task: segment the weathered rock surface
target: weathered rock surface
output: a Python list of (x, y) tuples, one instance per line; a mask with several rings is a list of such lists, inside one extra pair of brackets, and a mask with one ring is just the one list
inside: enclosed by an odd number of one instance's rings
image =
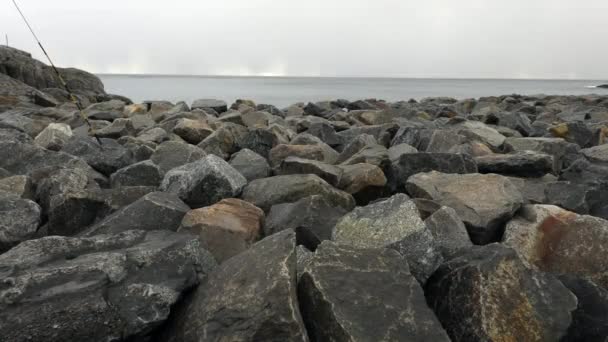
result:
[(298, 293), (302, 315), (312, 341), (449, 341), (447, 335), (430, 309), (426, 305), (423, 292), (416, 280), (409, 273), (406, 261), (396, 251), (388, 250), (364, 249), (339, 245), (329, 242), (323, 242), (305, 267), (298, 285)]
[(13, 194), (5, 193), (0, 193), (0, 254), (18, 243), (32, 237), (36, 232), (41, 222), (41, 209), (39, 205), (30, 200), (21, 198)]
[(216, 266), (213, 258), (201, 248), (197, 239), (191, 235), (165, 231), (142, 231), (132, 230), (114, 235), (100, 235), (88, 238), (77, 238), (53, 236), (25, 242), (0, 256), (0, 280), (3, 286), (0, 292), (0, 334), (5, 341), (101, 341), (146, 338), (168, 318), (171, 309), (183, 292), (198, 284), (199, 280)]
[(177, 167), (202, 159), (206, 154), (201, 148), (184, 143), (175, 141), (167, 141), (158, 146), (150, 158), (155, 163), (159, 166), (160, 172), (164, 175), (170, 170)]
[(608, 221), (591, 216), (579, 215), (551, 205), (532, 205), (524, 207), (522, 213), (507, 224), (503, 241), (505, 245), (512, 247), (522, 258), (526, 263), (543, 271), (559, 274), (571, 274), (588, 278), (604, 287), (608, 287), (608, 280), (606, 260), (608, 239)]
[(323, 163), (318, 161), (294, 157), (287, 157), (280, 165), (276, 173), (280, 175), (307, 174), (313, 174), (318, 176), (336, 188), (340, 181), (342, 174), (342, 169), (335, 166)]
[(539, 177), (552, 172), (554, 167), (553, 157), (549, 155), (528, 151), (510, 154), (493, 154), (476, 157), (475, 160), (480, 173), (496, 173), (506, 175), (529, 177)]
[(210, 205), (215, 203), (222, 199), (227, 198), (237, 197), (247, 182), (245, 178), (225, 161), (214, 155), (209, 155), (199, 160), (173, 169), (166, 173), (161, 185), (160, 190), (175, 194), (192, 207), (201, 207)]
[(409, 178), (406, 185), (407, 192), (414, 197), (434, 200), (442, 205), (453, 208), (466, 225), (472, 241), (478, 245), (500, 240), (502, 233), (503, 226), (521, 206), (523, 202), (522, 196), (518, 189), (505, 177), (492, 174), (485, 175), (477, 174), (468, 174), (464, 175), (430, 172), (415, 175)]
[(438, 247), (445, 259), (449, 259), (452, 255), (461, 249), (466, 248), (470, 248), (472, 244), (465, 226), (454, 209), (443, 206), (428, 217), (424, 221), (429, 231), (431, 232)]
[(271, 169), (266, 159), (258, 154), (248, 149), (243, 149), (232, 155), (229, 164), (238, 171), (246, 178), (248, 182), (256, 179), (269, 177), (271, 173)]
[(167, 331), (167, 341), (174, 342), (219, 341), (308, 341), (307, 333), (300, 315), (297, 296), (295, 236), (294, 232), (288, 230), (262, 240), (244, 252), (228, 260), (218, 267), (177, 310), (172, 325)]
[(135, 186), (159, 186), (162, 179), (161, 173), (158, 166), (150, 160), (139, 162), (120, 169), (111, 175), (110, 179), (112, 187)]
[(334, 188), (316, 175), (286, 175), (264, 178), (255, 180), (246, 185), (242, 194), (242, 199), (250, 202), (267, 212), (272, 205), (283, 203), (295, 202), (302, 198), (314, 195), (321, 195), (332, 204), (350, 210), (355, 207), (355, 201), (351, 195)]
[(264, 221), (264, 212), (250, 203), (237, 199), (224, 199), (211, 206), (189, 211), (182, 219), (179, 230), (192, 233), (198, 236), (202, 246), (212, 254), (219, 264), (242, 252), (260, 238)]
[(34, 141), (38, 145), (49, 150), (58, 151), (62, 149), (66, 142), (73, 134), (69, 125), (65, 124), (51, 123), (39, 134), (36, 137)]
[(589, 280), (572, 276), (568, 276), (564, 275), (559, 277), (560, 281), (577, 297), (578, 302), (577, 309), (572, 312), (572, 322), (567, 334), (561, 341), (567, 342), (582, 341), (604, 341), (608, 335), (608, 291)]
[(227, 105), (227, 103), (221, 100), (209, 99), (198, 99), (193, 102), (191, 106), (191, 110), (198, 109), (204, 109), (202, 110), (211, 109), (220, 114), (227, 111), (228, 110)]
[(526, 268), (515, 251), (500, 244), (492, 244), (484, 246), (475, 246), (462, 251), (454, 258), (442, 265), (428, 281), (425, 290), (427, 301), (453, 341), (532, 341), (556, 341), (565, 336), (571, 321), (571, 312), (576, 309), (577, 301), (575, 296), (558, 280), (552, 276)]

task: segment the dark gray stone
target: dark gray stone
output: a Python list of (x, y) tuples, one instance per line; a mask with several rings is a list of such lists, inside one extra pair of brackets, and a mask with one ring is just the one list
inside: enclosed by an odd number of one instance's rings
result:
[(227, 103), (225, 101), (213, 99), (198, 99), (192, 102), (191, 108), (192, 110), (199, 109), (205, 110), (210, 109), (220, 114), (227, 111), (228, 109)]
[(295, 157), (288, 157), (283, 160), (276, 172), (277, 175), (307, 174), (315, 174), (336, 188), (341, 180), (342, 170), (335, 166), (323, 163), (318, 161)]
[(150, 160), (139, 162), (120, 169), (111, 175), (110, 179), (112, 187), (135, 186), (157, 186), (161, 183), (162, 177), (159, 168), (155, 163)]
[(492, 154), (483, 156), (475, 157), (478, 169), (480, 173), (494, 173), (525, 177), (539, 177), (549, 173), (553, 172), (554, 162), (553, 157), (547, 154), (530, 151), (523, 151), (510, 154)]
[(249, 149), (243, 149), (232, 155), (229, 164), (238, 171), (246, 178), (248, 182), (253, 180), (270, 176), (271, 172), (270, 166), (265, 158)]
[(249, 149), (257, 153), (263, 157), (268, 158), (269, 153), (272, 148), (278, 145), (278, 140), (275, 134), (267, 130), (263, 129), (252, 129), (247, 132), (241, 139), (238, 144), (241, 149)]
[(133, 154), (130, 150), (122, 146), (113, 140), (109, 139), (101, 139), (101, 145), (93, 138), (87, 137), (74, 136), (67, 141), (62, 150), (64, 152), (83, 159), (88, 164), (93, 168), (106, 176), (110, 176), (114, 172), (135, 162)]
[(428, 229), (433, 236), (436, 243), (444, 258), (444, 259), (448, 259), (461, 249), (471, 247), (472, 243), (469, 237), (468, 233), (464, 224), (457, 214), (455, 210), (451, 208), (443, 206), (428, 217), (424, 221)]
[(158, 146), (150, 158), (153, 162), (157, 164), (162, 175), (166, 174), (169, 170), (201, 159), (207, 154), (200, 148), (186, 143), (175, 141), (167, 141)]
[(561, 341), (564, 342), (576, 342), (580, 341), (593, 342), (604, 342), (608, 333), (608, 290), (599, 286), (591, 281), (583, 278), (578, 278), (574, 276), (563, 275), (558, 278), (578, 299), (578, 304), (576, 310), (572, 312), (573, 319), (567, 334)]
[(39, 205), (28, 199), (23, 199), (16, 195), (7, 193), (0, 192), (0, 254), (17, 244), (34, 236), (41, 222), (41, 209)]

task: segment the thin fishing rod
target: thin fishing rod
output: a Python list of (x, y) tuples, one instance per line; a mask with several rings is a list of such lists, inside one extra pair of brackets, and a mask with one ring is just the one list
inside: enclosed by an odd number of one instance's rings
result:
[(64, 80), (60, 73), (49, 56), (29, 22), (15, 0), (11, 0), (31, 33), (39, 46), (46, 57), (49, 63), (57, 76), (61, 84), (68, 93), (72, 102), (75, 104), (81, 117), (85, 122), (88, 126), (90, 131), (101, 147), (102, 143), (101, 140), (95, 134), (92, 126), (90, 122), (84, 113), (81, 105), (79, 100), (73, 93), (68, 85)]

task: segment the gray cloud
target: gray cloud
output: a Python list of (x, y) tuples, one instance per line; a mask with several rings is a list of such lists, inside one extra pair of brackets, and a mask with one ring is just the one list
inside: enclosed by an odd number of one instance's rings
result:
[[(425, 0), (309, 0), (305, 1), (249, 0), (198, 1), (194, 0), (157, 1), (153, 0), (109, 0), (96, 2), (69, 0), (18, 0), (58, 65), (75, 66), (102, 73), (141, 73), (263, 75), (343, 76), (419, 77), (608, 78), (608, 46), (605, 42), (608, 32), (608, 0)], [(10, 45), (32, 52), (38, 59), (42, 56), (9, 0), (0, 3), (0, 34), (9, 33)]]

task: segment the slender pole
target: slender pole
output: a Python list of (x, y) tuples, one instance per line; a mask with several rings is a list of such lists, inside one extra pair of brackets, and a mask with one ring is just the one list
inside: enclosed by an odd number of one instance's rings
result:
[(95, 138), (101, 147), (101, 140), (95, 134), (92, 126), (90, 122), (84, 113), (80, 102), (76, 96), (73, 93), (68, 85), (63, 78), (46, 51), (23, 13), (15, 0), (11, 0), (31, 33), (49, 62), (51, 66), (59, 80), (61, 84), (68, 93), (72, 102), (75, 104), (81, 117), (89, 127), (89, 130)]

